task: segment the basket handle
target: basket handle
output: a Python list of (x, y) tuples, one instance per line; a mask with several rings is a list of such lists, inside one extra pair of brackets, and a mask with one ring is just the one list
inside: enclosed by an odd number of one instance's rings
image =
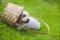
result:
[(38, 34), (47, 34), (47, 32), (39, 32), (35, 30), (32, 30), (23, 26), (24, 25), (20, 25), (16, 23), (14, 24), (20, 27), (25, 30)]
[[(14, 24), (20, 27), (25, 30), (38, 34), (47, 34), (49, 31), (49, 27), (48, 29), (48, 32), (39, 32), (35, 30), (32, 30), (23, 26), (24, 25), (20, 25), (16, 23)], [(40, 21), (43, 22), (48, 28), (49, 26), (47, 24), (41, 20)], [(0, 22), (2, 19), (2, 17), (0, 17)]]

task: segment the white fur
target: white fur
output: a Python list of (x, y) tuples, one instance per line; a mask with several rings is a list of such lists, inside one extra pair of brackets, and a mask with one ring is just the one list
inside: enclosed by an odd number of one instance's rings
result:
[[(25, 21), (28, 19), (29, 19), (29, 22), (22, 25), (28, 28), (35, 29), (36, 30), (40, 29), (40, 24), (37, 20), (32, 17), (30, 17), (27, 11), (23, 11), (23, 14), (21, 15), (26, 15), (26, 17), (24, 17), (20, 20)], [(19, 27), (17, 27), (17, 29), (22, 29)]]
[(26, 17), (24, 17), (20, 20), (25, 21), (29, 18), (29, 15), (27, 11), (23, 11), (23, 14), (21, 15), (26, 15)]
[(40, 23), (35, 19), (31, 17), (29, 17), (30, 21), (27, 23), (22, 25), (28, 28), (35, 29), (36, 30), (40, 29)]
[(24, 10), (22, 15), (30, 16), (29, 15), (29, 13), (28, 12)]
[(20, 27), (15, 28), (19, 30), (22, 28)]
[(25, 16), (27, 17), (24, 17), (20, 20), (25, 21), (30, 18), (29, 17), (29, 16)]

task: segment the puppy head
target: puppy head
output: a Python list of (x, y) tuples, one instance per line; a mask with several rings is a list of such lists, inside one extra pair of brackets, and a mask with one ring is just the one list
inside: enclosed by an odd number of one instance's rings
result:
[(28, 16), (29, 16), (29, 13), (28, 12), (24, 10), (22, 15), (25, 16), (23, 15)]
[(23, 11), (22, 18), (21, 20), (25, 23), (28, 23), (29, 21), (29, 13), (27, 11)]

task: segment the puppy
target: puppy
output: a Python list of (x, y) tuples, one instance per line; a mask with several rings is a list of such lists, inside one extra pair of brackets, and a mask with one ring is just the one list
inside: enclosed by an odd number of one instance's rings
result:
[[(37, 20), (32, 17), (30, 17), (27, 11), (23, 11), (23, 15), (22, 13), (23, 16), (21, 20), (25, 23), (21, 24), (25, 27), (32, 29), (39, 30), (40, 28), (40, 24)], [(19, 30), (22, 28), (18, 27), (16, 28)]]
[(32, 17), (29, 17), (29, 22), (22, 25), (28, 28), (37, 30), (40, 29), (40, 24), (37, 20)]

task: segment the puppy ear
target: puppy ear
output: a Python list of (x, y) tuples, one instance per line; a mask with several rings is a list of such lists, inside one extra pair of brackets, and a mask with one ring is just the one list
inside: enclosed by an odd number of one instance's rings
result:
[(30, 16), (29, 15), (29, 13), (28, 12), (24, 10), (22, 15)]

